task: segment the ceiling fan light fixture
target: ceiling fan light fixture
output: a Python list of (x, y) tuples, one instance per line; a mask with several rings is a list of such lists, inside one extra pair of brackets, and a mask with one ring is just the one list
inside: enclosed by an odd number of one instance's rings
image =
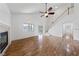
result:
[(57, 7), (59, 6), (55, 6), (55, 9), (59, 8)]
[(48, 16), (48, 13), (45, 13), (45, 16)]
[(54, 6), (54, 10), (58, 9), (58, 6), (54, 5), (53, 8)]
[(46, 19), (48, 16), (47, 14)]

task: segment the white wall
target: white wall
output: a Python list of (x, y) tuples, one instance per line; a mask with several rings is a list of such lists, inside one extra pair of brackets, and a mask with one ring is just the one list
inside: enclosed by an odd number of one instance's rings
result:
[(10, 25), (10, 15), (11, 17), (10, 12), (7, 5), (3, 3), (0, 3), (0, 23), (7, 24), (5, 25)]
[(11, 23), (10, 25), (11, 19), (11, 15), (9, 9), (7, 5), (3, 3), (0, 3), (0, 32), (1, 32), (5, 31), (10, 30), (10, 27)]
[(7, 31), (9, 29), (10, 25), (10, 21), (11, 21), (10, 17), (10, 15), (11, 17), (10, 12), (7, 5), (3, 3), (0, 3), (0, 31), (2, 32), (3, 31)]
[[(36, 35), (40, 34), (38, 32), (38, 25), (43, 25), (45, 20), (44, 18), (41, 18), (39, 13), (31, 14), (23, 14), (13, 13), (12, 16), (12, 23), (11, 21), (12, 27), (12, 40), (24, 38)], [(30, 33), (28, 32), (24, 32), (23, 29), (23, 24), (25, 23), (29, 23), (34, 24), (34, 32)]]
[(75, 40), (79, 40), (79, 4), (75, 4), (75, 6), (73, 10), (72, 9), (70, 15), (65, 14), (62, 18), (58, 19), (60, 20), (53, 26), (52, 24), (52, 27), (49, 31), (48, 33), (52, 35), (58, 36), (62, 36), (62, 31), (64, 30), (62, 30), (64, 22), (65, 23), (72, 23), (73, 25), (73, 27), (74, 31), (73, 29), (74, 33), (74, 38)]
[(11, 20), (11, 16), (10, 11), (8, 7), (5, 3), (0, 3), (0, 32), (9, 31), (9, 40), (10, 38), (10, 32)]

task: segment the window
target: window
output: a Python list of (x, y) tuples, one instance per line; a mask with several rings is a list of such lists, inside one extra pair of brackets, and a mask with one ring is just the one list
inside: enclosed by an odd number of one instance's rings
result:
[(27, 32), (33, 32), (34, 30), (34, 25), (33, 24), (25, 23), (24, 25), (23, 23), (24, 29), (24, 31)]

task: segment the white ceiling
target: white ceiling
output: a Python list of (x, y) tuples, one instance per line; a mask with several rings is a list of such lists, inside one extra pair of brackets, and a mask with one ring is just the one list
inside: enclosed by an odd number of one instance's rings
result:
[[(43, 3), (7, 3), (7, 4), (9, 8), (12, 13), (37, 13), (38, 12), (39, 14), (39, 11), (45, 11), (45, 4)], [(59, 10), (60, 8), (62, 12), (62, 8), (64, 8), (70, 4), (64, 3), (48, 3), (47, 5), (49, 9), (50, 6), (53, 7), (54, 10)], [(57, 7), (59, 8), (54, 8)]]

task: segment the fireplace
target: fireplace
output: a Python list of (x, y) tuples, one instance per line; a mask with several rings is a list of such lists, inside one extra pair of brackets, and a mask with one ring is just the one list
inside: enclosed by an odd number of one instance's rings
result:
[(5, 49), (8, 44), (8, 31), (4, 32), (1, 32), (0, 35), (0, 53), (2, 53), (4, 49)]

